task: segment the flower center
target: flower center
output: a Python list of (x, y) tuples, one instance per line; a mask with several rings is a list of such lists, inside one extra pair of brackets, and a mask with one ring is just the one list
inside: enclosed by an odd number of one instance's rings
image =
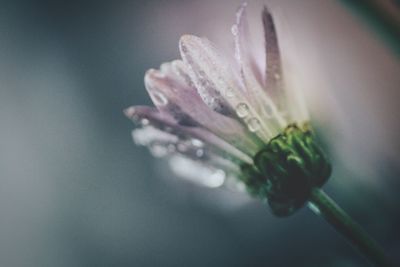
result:
[(301, 126), (295, 124), (291, 124), (280, 134), (274, 138), (262, 149), (258, 152), (254, 158), (254, 165), (250, 165), (246, 164), (241, 166), (242, 172), (242, 181), (246, 184), (248, 191), (252, 194), (264, 199), (266, 198), (274, 214), (278, 216), (286, 216), (291, 214), (298, 209), (303, 206), (308, 199), (313, 188), (322, 186), (327, 180), (331, 173), (331, 166), (325, 155), (316, 142), (315, 138), (308, 124)]

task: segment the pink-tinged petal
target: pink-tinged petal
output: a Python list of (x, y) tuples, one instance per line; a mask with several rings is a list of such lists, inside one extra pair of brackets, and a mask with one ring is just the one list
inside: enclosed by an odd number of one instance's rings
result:
[(234, 36), (235, 44), (235, 49), (236, 59), (239, 65), (241, 73), (242, 82), (246, 90), (246, 95), (250, 104), (260, 116), (261, 120), (265, 122), (266, 126), (270, 129), (270, 135), (276, 136), (287, 123), (283, 119), (277, 111), (277, 108), (270, 95), (267, 95), (265, 88), (264, 76), (261, 73), (254, 59), (254, 49), (251, 44), (246, 13), (247, 4), (243, 3), (239, 8), (236, 15), (236, 23), (232, 28), (232, 32)]
[[(281, 128), (280, 126), (285, 124), (277, 114), (276, 109), (271, 100), (266, 97), (258, 101), (261, 103), (257, 106), (247, 97), (244, 88), (242, 87), (235, 74), (227, 62), (207, 39), (186, 35), (181, 38), (180, 45), (182, 56), (189, 70), (189, 74), (200, 94), (204, 90), (213, 90), (225, 97), (225, 101), (234, 109), (241, 122), (252, 132), (265, 142), (267, 142), (278, 134)], [(274, 120), (272, 124), (265, 118), (259, 108), (261, 105), (265, 106), (267, 105), (272, 114), (271, 118)], [(263, 90), (258, 86), (254, 91), (262, 96)]]
[(179, 44), (181, 55), (188, 68), (189, 75), (195, 86), (200, 96), (207, 105), (216, 112), (231, 116), (235, 113), (231, 106), (228, 102), (228, 98), (234, 97), (234, 91), (240, 90), (237, 79), (230, 69), (227, 61), (221, 58), (211, 43), (206, 39), (190, 35), (185, 35), (181, 37)]
[(162, 125), (166, 125), (173, 124), (174, 120), (169, 114), (160, 112), (155, 108), (147, 106), (132, 106), (124, 110), (124, 114), (130, 119), (134, 122), (142, 125), (143, 126), (149, 125), (151, 119), (152, 123), (156, 122), (158, 124)]
[[(255, 58), (260, 55), (256, 55), (255, 50), (251, 42), (250, 32), (248, 23), (246, 9), (248, 5), (245, 1), (239, 8), (236, 13), (236, 21), (232, 28), (232, 33), (234, 37), (235, 49), (235, 58), (241, 70), (241, 75), (243, 80), (245, 80), (247, 74), (245, 74), (243, 69), (244, 65), (254, 77), (261, 86), (265, 85), (264, 84), (264, 74), (260, 67), (257, 63)], [(245, 83), (245, 81), (242, 82)]]
[(283, 111), (286, 105), (285, 101), (285, 93), (283, 90), (283, 81), (282, 66), (280, 50), (278, 44), (278, 40), (274, 23), (272, 15), (266, 7), (264, 7), (262, 15), (262, 19), (263, 23), (265, 40), (266, 58), (266, 85), (267, 91), (271, 96), (278, 107), (278, 109)]
[(145, 86), (155, 106), (161, 111), (169, 114), (182, 125), (189, 126), (198, 126), (198, 124), (191, 115), (196, 115), (195, 113), (190, 115), (186, 112), (184, 112), (178, 102), (184, 101), (189, 105), (197, 101), (202, 102), (195, 91), (189, 90), (184, 84), (171, 74), (167, 75), (160, 71), (153, 69), (151, 69), (145, 73)]
[(149, 126), (149, 125), (166, 132), (177, 136), (181, 139), (197, 139), (201, 141), (205, 144), (208, 144), (215, 149), (216, 154), (225, 156), (232, 159), (241, 162), (251, 163), (252, 161), (251, 157), (249, 157), (247, 153), (255, 153), (254, 151), (244, 150), (245, 151), (240, 150), (233, 145), (225, 141), (206, 129), (198, 127), (190, 127), (179, 125), (169, 114), (165, 114), (152, 107), (142, 106), (129, 107), (124, 111), (127, 117), (133, 120), (134, 122), (139, 123), (144, 126)]
[[(262, 14), (266, 47), (266, 52), (267, 56), (266, 60), (267, 66), (266, 73), (267, 91), (273, 98), (281, 115), (283, 116), (288, 123), (299, 122), (306, 122), (309, 118), (308, 113), (303, 95), (301, 91), (302, 84), (290, 70), (290, 64), (283, 67), (282, 57), (285, 56), (284, 62), (287, 64), (291, 62), (292, 58), (291, 54), (293, 50), (289, 48), (296, 40), (289, 40), (291, 35), (287, 35), (287, 39), (283, 47), (278, 45), (278, 39), (273, 18), (271, 14), (265, 6)], [(280, 27), (284, 27), (282, 32), (290, 32), (291, 29), (285, 25), (285, 20), (280, 20)], [(284, 49), (284, 54), (281, 53), (280, 47)]]
[[(237, 147), (239, 150), (255, 153), (261, 146), (261, 140), (256, 136), (250, 132), (241, 124), (234, 119), (215, 112), (208, 107), (202, 100), (193, 86), (188, 79), (188, 74), (182, 61), (176, 61), (164, 64), (162, 69), (167, 73), (155, 70), (148, 71), (145, 78), (146, 83), (146, 87), (154, 102), (161, 111), (171, 114), (178, 122), (181, 126), (202, 126), (221, 138)], [(154, 101), (159, 98), (163, 98), (165, 101)]]

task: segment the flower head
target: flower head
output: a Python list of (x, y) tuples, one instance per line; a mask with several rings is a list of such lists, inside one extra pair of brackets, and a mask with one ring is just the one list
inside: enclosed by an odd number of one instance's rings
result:
[(304, 204), (312, 187), (321, 186), (329, 175), (330, 169), (323, 154), (315, 143), (310, 129), (307, 123), (308, 117), (301, 95), (296, 89), (285, 86), (285, 79), (277, 37), (272, 17), (265, 7), (262, 14), (265, 42), (264, 51), (256, 51), (252, 46), (246, 16), (246, 4), (242, 4), (237, 12), (236, 21), (232, 28), (235, 48), (235, 56), (231, 58), (223, 56), (209, 40), (191, 35), (181, 36), (179, 47), (182, 59), (162, 64), (159, 70), (149, 69), (145, 76), (145, 86), (153, 102), (156, 107), (136, 106), (126, 109), (125, 114), (141, 126), (132, 132), (136, 143), (148, 146), (155, 156), (168, 156), (175, 170), (189, 176), (202, 175), (200, 170), (208, 170), (207, 177), (199, 177), (211, 186), (218, 186), (232, 178), (242, 182), (250, 192), (262, 198), (267, 198), (274, 213), (278, 215), (288, 215)]

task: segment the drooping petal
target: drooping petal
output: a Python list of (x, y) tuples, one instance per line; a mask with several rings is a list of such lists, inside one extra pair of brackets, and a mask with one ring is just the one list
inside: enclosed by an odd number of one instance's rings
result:
[[(197, 93), (196, 89), (188, 83), (186, 71), (182, 61), (175, 61), (172, 63), (165, 63), (161, 66), (164, 72), (155, 70), (147, 71), (145, 79), (146, 87), (152, 97), (154, 103), (160, 110), (168, 113), (177, 120), (180, 125), (185, 126), (201, 126), (205, 128), (226, 141), (232, 144), (242, 151), (251, 151), (255, 152), (261, 147), (262, 143), (257, 136), (248, 131), (246, 128), (234, 119), (215, 112), (205, 104)], [(159, 101), (160, 97), (164, 101)]]
[(175, 144), (179, 143), (179, 137), (170, 133), (156, 128), (150, 125), (147, 125), (141, 128), (137, 128), (132, 131), (132, 136), (135, 144), (145, 146), (149, 149), (153, 156), (158, 157), (163, 157), (175, 152), (176, 148)]
[(238, 181), (237, 176), (238, 174), (224, 168), (219, 168), (201, 161), (197, 161), (180, 155), (174, 155), (169, 159), (169, 163), (172, 171), (178, 176), (182, 178), (197, 184), (208, 187), (215, 188), (222, 187), (237, 191), (243, 191), (244, 185)]
[[(134, 122), (139, 123), (143, 126), (147, 126), (150, 125), (156, 128), (176, 136), (183, 140), (197, 139), (205, 144), (209, 144), (215, 154), (240, 162), (252, 163), (252, 159), (245, 153), (250, 153), (250, 151), (241, 151), (234, 146), (220, 138), (206, 129), (198, 127), (188, 127), (180, 125), (169, 114), (165, 114), (157, 110), (157, 109), (145, 106), (137, 106), (126, 109), (125, 112), (126, 116), (134, 121)], [(251, 153), (255, 153), (252, 150)]]
[(173, 156), (169, 161), (170, 166), (172, 171), (178, 176), (185, 179), (195, 183), (201, 185), (208, 187), (215, 188), (222, 186), (224, 184), (226, 177), (225, 171), (210, 166), (190, 159), (185, 157), (179, 156)]
[(225, 154), (217, 154), (221, 151), (208, 144), (201, 141), (201, 140), (185, 136), (178, 136), (170, 132), (167, 132), (156, 128), (150, 125), (148, 125), (141, 128), (138, 128), (132, 131), (132, 136), (136, 144), (146, 146), (147, 146), (154, 157), (161, 157), (177, 155), (181, 155), (196, 161), (200, 161), (211, 166), (229, 171), (229, 172), (238, 174), (240, 172), (240, 168), (237, 163), (226, 159)]

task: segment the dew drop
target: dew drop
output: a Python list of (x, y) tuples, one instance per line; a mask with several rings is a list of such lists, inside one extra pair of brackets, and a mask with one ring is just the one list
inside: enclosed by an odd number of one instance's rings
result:
[(260, 121), (256, 118), (252, 117), (254, 118), (249, 119), (247, 122), (248, 128), (251, 132), (255, 132), (259, 130), (260, 128)]
[(191, 142), (193, 146), (198, 147), (203, 147), (204, 144), (201, 140), (197, 139), (192, 139)]
[(178, 143), (177, 148), (178, 151), (181, 152), (185, 152), (189, 149), (188, 148), (187, 144), (180, 142), (182, 143)]
[(238, 29), (237, 25), (233, 25), (231, 28), (231, 31), (234, 36), (236, 36), (238, 33)]
[(206, 77), (206, 73), (202, 70), (199, 70), (198, 73), (199, 77), (205, 78)]
[(274, 76), (275, 80), (279, 80), (281, 77), (279, 73), (274, 73)]
[(238, 116), (238, 117), (242, 118), (247, 116), (249, 112), (249, 108), (248, 108), (247, 104), (243, 103), (239, 103), (236, 108), (236, 112)]
[(268, 104), (264, 106), (265, 115), (269, 118), (271, 118), (273, 114), (272, 107)]
[(160, 106), (164, 106), (168, 104), (168, 100), (163, 93), (162, 93), (158, 91), (153, 91), (151, 92), (152, 98), (153, 100), (155, 105)]
[(150, 123), (148, 119), (144, 118), (140, 120), (141, 125), (144, 126), (149, 125), (149, 123)]
[(196, 155), (199, 159), (200, 158), (204, 155), (204, 150), (202, 149), (197, 149), (196, 151)]
[(181, 49), (183, 53), (187, 53), (188, 51), (187, 47), (182, 41), (181, 44)]
[(214, 173), (213, 172), (207, 181), (206, 185), (210, 187), (216, 188), (222, 186), (224, 183), (226, 177), (226, 173), (222, 170), (217, 169)]

